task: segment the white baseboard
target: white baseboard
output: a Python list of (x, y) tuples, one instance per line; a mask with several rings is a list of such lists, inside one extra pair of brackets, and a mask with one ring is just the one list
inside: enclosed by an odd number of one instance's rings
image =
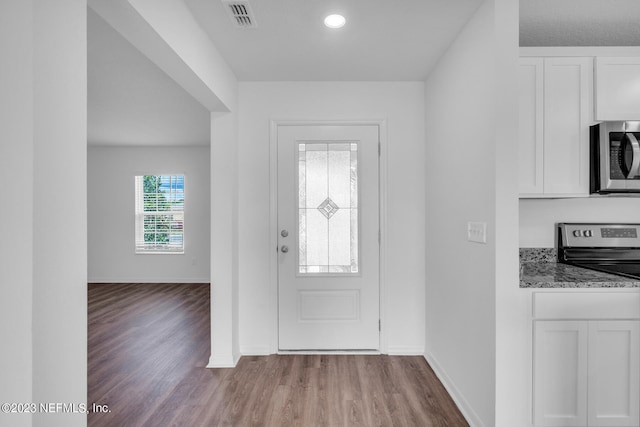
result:
[(424, 347), (402, 346), (389, 347), (387, 353), (382, 353), (378, 351), (317, 351), (278, 351), (274, 352), (267, 346), (249, 346), (247, 347), (243, 347), (239, 350), (243, 356), (264, 356), (274, 354), (385, 354), (397, 356), (424, 356)]
[(453, 382), (442, 368), (435, 358), (430, 353), (426, 352), (424, 356), (436, 375), (456, 404), (464, 417), (471, 427), (485, 427), (483, 422), (468, 403), (462, 394), (457, 388)]
[(211, 354), (208, 365), (205, 367), (210, 368), (235, 368), (240, 357), (234, 357), (233, 355), (223, 354)]
[(387, 346), (387, 354), (391, 356), (424, 356), (424, 347), (412, 346)]
[(346, 350), (335, 351), (331, 350), (315, 350), (311, 351), (303, 350), (278, 350), (277, 354), (282, 355), (378, 355), (382, 354), (378, 351), (364, 350), (365, 351), (353, 350), (352, 351)]
[(210, 283), (210, 278), (182, 278), (168, 277), (146, 278), (115, 278), (93, 277), (88, 278), (88, 283), (104, 284), (117, 283)]
[(269, 347), (265, 346), (255, 346), (253, 347), (242, 347), (240, 348), (240, 352), (242, 356), (265, 356), (269, 355), (274, 354), (270, 349)]

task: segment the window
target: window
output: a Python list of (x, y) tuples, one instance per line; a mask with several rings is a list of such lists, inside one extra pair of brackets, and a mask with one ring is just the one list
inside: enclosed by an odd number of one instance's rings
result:
[(144, 175), (135, 177), (135, 237), (136, 253), (184, 253), (184, 175)]

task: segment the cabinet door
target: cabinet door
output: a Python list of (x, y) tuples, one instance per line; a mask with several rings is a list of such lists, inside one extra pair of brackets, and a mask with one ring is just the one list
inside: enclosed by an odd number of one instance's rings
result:
[(636, 57), (623, 58), (607, 57), (598, 57), (596, 61), (596, 120), (640, 120), (640, 58)]
[(543, 190), (543, 84), (544, 58), (521, 58), (519, 64), (519, 131), (518, 135), (519, 163), (519, 194), (541, 194)]
[(550, 195), (589, 195), (589, 127), (593, 118), (592, 106), (593, 58), (544, 58), (544, 193)]
[(584, 321), (534, 321), (534, 422), (536, 426), (549, 426), (558, 427), (562, 426), (583, 427), (587, 425), (587, 347), (588, 322)]
[(589, 321), (588, 366), (588, 423), (589, 427), (598, 426), (613, 426), (618, 427), (629, 426), (636, 427), (640, 425), (640, 321)]

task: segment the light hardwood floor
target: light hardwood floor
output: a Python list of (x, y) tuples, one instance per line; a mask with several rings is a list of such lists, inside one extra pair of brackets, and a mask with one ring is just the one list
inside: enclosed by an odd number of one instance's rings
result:
[(109, 413), (93, 413), (88, 416), (88, 426), (239, 426), (310, 426), (468, 426), (448, 394), (423, 358), (375, 355), (279, 355), (242, 357), (235, 369), (206, 369), (210, 348), (209, 286), (205, 284), (90, 284), (88, 295), (89, 318), (88, 339), (88, 402), (109, 406)]

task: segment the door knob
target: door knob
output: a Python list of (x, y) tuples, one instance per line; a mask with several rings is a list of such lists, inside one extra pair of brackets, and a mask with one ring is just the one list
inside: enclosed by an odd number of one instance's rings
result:
[(281, 252), (283, 253), (287, 253), (289, 249), (287, 245), (283, 245), (281, 248)]

